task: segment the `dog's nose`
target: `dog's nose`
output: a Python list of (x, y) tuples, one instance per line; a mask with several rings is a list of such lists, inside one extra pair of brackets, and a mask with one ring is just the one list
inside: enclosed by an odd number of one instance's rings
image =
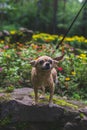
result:
[(51, 65), (49, 63), (45, 63), (47, 64), (45, 65), (49, 67)]

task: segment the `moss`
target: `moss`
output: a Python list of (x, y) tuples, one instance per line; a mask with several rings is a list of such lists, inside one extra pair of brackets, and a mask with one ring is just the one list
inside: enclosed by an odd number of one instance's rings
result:
[[(53, 103), (64, 107), (69, 107), (69, 108), (77, 110), (78, 108), (78, 106), (69, 102), (66, 100), (60, 98), (54, 95), (53, 99)], [(49, 94), (46, 94), (45, 97), (45, 99), (41, 100), (40, 98), (39, 101), (41, 103), (47, 103), (49, 99)], [(30, 93), (29, 97), (30, 95), (33, 99), (34, 97), (34, 92), (33, 92), (31, 93)], [(39, 94), (40, 96), (40, 91)]]
[(81, 119), (85, 117), (85, 114), (81, 113), (80, 112), (80, 117)]
[(70, 103), (67, 101), (62, 99), (54, 98), (53, 97), (53, 102), (58, 105), (62, 106), (69, 107), (73, 109), (78, 109), (78, 106), (74, 104)]
[(29, 93), (29, 96), (33, 98), (34, 96), (34, 92), (30, 92), (32, 93)]
[(0, 102), (8, 101), (11, 100), (11, 95), (9, 94), (2, 94), (4, 95), (0, 96)]

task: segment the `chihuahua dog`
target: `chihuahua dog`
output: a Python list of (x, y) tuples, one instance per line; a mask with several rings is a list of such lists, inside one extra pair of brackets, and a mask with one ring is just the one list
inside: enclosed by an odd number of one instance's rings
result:
[(49, 87), (50, 94), (49, 101), (49, 106), (52, 106), (53, 102), (52, 104), (52, 100), (54, 92), (54, 85), (57, 80), (57, 72), (55, 68), (56, 64), (57, 66), (58, 61), (52, 59), (51, 57), (47, 56), (42, 56), (37, 59), (30, 62), (32, 66), (31, 77), (32, 84), (34, 88), (35, 98), (35, 104), (38, 104), (38, 89), (41, 88), (42, 90), (42, 98), (44, 97), (45, 93), (45, 87)]

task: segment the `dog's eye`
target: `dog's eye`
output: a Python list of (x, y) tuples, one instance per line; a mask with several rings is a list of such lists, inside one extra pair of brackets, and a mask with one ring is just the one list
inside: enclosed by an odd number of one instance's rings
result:
[(52, 60), (49, 60), (49, 63), (52, 64)]
[(44, 60), (41, 60), (38, 62), (42, 65), (44, 62)]

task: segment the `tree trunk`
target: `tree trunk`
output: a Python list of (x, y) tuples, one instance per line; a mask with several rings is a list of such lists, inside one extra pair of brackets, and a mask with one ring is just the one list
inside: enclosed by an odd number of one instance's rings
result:
[(57, 30), (56, 28), (57, 20), (57, 15), (56, 17), (57, 13), (58, 5), (58, 0), (53, 0), (53, 12), (54, 10), (53, 15), (53, 33), (55, 34)]
[[(65, 13), (66, 9), (66, 0), (63, 0), (64, 2), (63, 12), (65, 16), (66, 11)], [(65, 18), (64, 16), (62, 23), (63, 21), (63, 25), (65, 22)]]
[(87, 23), (87, 6), (85, 6), (83, 10), (82, 23), (82, 35), (86, 37), (87, 37), (87, 27), (86, 29)]

